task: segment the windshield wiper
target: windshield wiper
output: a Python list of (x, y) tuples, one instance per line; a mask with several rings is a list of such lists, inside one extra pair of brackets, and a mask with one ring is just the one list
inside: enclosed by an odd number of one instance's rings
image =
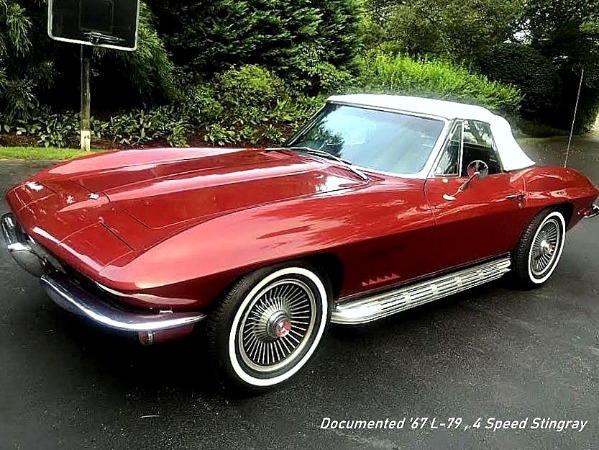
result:
[(271, 148), (264, 149), (268, 151), (286, 150), (286, 149), (300, 152), (330, 160), (340, 163), (349, 170), (360, 178), (364, 180), (369, 180), (368, 176), (360, 170), (353, 166), (351, 162), (347, 160), (327, 152), (323, 150), (315, 149), (308, 147), (294, 146), (289, 147)]

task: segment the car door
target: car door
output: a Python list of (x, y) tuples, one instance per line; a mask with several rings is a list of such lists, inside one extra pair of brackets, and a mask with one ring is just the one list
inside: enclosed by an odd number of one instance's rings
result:
[[(425, 194), (434, 216), (435, 228), (434, 260), (437, 271), (466, 264), (508, 252), (515, 246), (524, 227), (523, 203), (525, 199), (524, 182), (519, 172), (504, 172), (490, 128), (487, 123), (469, 120), (455, 122), (447, 140), (425, 184)], [(489, 175), (483, 179), (473, 178), (465, 189), (459, 190), (468, 179), (466, 171), (468, 164), (475, 160), (482, 160), (489, 166)]]

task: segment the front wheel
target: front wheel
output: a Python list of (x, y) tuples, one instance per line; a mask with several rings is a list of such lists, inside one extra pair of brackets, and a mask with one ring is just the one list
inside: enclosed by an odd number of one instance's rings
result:
[(530, 289), (541, 285), (549, 279), (556, 267), (560, 259), (565, 241), (566, 224), (563, 214), (558, 210), (549, 209), (538, 214), (524, 232), (514, 252), (513, 259), (514, 271), (517, 282), (522, 287)]
[(226, 384), (252, 390), (261, 390), (279, 385), (297, 373), (309, 360), (318, 346), (329, 322), (331, 309), (331, 291), (327, 279), (308, 265), (295, 264), (258, 270), (246, 276), (236, 283), (212, 312), (207, 325), (208, 346), (218, 374)]

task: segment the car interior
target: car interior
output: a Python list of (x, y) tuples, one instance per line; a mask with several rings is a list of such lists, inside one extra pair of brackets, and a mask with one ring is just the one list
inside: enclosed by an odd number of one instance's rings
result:
[[(454, 130), (447, 144), (435, 171), (435, 175), (456, 176), (465, 177), (467, 172), (467, 167), (472, 161), (479, 160), (483, 161), (489, 166), (489, 175), (497, 174), (502, 172), (501, 164), (494, 144), (489, 125), (483, 122), (471, 121), (465, 121), (462, 126), (457, 126)], [(462, 148), (463, 155), (461, 167), (459, 167), (460, 148)]]

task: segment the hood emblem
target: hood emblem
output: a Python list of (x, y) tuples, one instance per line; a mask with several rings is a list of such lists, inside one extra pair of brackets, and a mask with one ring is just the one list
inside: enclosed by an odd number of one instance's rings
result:
[(89, 199), (96, 200), (98, 200), (100, 196), (98, 195), (100, 194), (94, 193), (89, 193), (88, 195)]

